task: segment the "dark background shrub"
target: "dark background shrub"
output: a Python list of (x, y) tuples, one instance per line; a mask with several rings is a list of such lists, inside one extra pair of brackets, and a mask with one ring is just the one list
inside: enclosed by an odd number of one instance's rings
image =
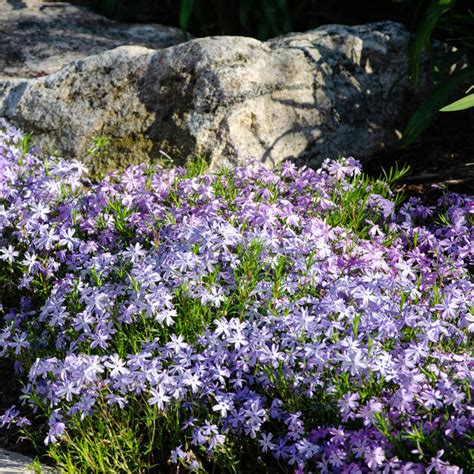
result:
[[(390, 20), (402, 22), (413, 31), (429, 5), (429, 0), (251, 0), (88, 0), (80, 2), (87, 4), (100, 13), (119, 21), (154, 22), (181, 27), (196, 36), (221, 35), (243, 35), (264, 39), (291, 31), (304, 31), (327, 23), (358, 24), (381, 20)], [(472, 0), (458, 0), (454, 8), (455, 14), (465, 14), (469, 6), (473, 7)]]
[(421, 2), (410, 0), (361, 0), (357, 2), (350, 0), (180, 0), (89, 0), (88, 4), (98, 12), (116, 20), (125, 21), (154, 22), (182, 27), (195, 36), (218, 35), (244, 35), (264, 39), (290, 31), (303, 31), (328, 23), (356, 24), (389, 19), (402, 22), (410, 27)]

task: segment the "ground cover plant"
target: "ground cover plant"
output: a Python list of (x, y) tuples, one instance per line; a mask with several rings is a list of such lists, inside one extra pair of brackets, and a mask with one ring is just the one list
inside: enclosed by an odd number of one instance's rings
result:
[(22, 132), (2, 122), (0, 129), (0, 356), (13, 358), (24, 385), (21, 401), (1, 416), (1, 424), (20, 426), (65, 472), (177, 472), (181, 469), (199, 472), (304, 472), (361, 473), (365, 472), (456, 473), (474, 470), (472, 335), (474, 331), (473, 288), (471, 277), (473, 199), (449, 193), (433, 207), (415, 198), (404, 200), (389, 187), (405, 170), (395, 170), (379, 180), (368, 178), (353, 158), (325, 162), (319, 171), (286, 164), (271, 172), (257, 163), (209, 174), (202, 161), (185, 168), (166, 169), (155, 164), (136, 166), (93, 183), (80, 162), (37, 158)]

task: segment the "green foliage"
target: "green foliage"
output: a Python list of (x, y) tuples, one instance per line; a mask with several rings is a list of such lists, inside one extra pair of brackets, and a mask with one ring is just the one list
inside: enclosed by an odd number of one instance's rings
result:
[(107, 148), (110, 144), (110, 138), (104, 135), (100, 135), (93, 138), (93, 143), (91, 147), (87, 150), (87, 154), (95, 158), (107, 155), (108, 153)]
[[(454, 102), (440, 109), (441, 112), (448, 112), (464, 110), (468, 108), (474, 107), (474, 94), (470, 94), (465, 97)], [(474, 86), (472, 86), (466, 91), (466, 95), (467, 94), (474, 89)]]
[[(468, 3), (454, 0), (431, 0), (417, 28), (410, 45), (410, 76), (414, 85), (418, 85), (420, 78), (420, 66), (423, 54), (428, 53), (431, 69), (432, 92), (426, 100), (414, 113), (405, 127), (400, 145), (402, 148), (414, 143), (431, 124), (442, 107), (447, 103), (454, 93), (468, 81), (472, 81), (474, 77), (474, 67), (472, 63), (474, 52), (474, 12), (468, 7)], [(447, 42), (448, 51), (439, 48), (435, 55), (432, 46), (433, 37)], [(463, 98), (455, 107), (469, 108), (470, 98)], [(459, 63), (467, 66), (460, 69)]]
[(173, 0), (91, 0), (92, 7), (104, 15), (123, 21), (146, 21), (179, 26), (185, 33), (189, 32), (196, 36), (215, 35), (242, 35), (264, 39), (292, 31), (302, 31), (314, 28), (327, 23), (356, 24), (387, 19), (402, 22), (409, 26), (417, 3), (409, 0), (381, 0), (377, 2), (370, 0), (361, 0), (357, 3), (349, 0)]
[[(160, 434), (165, 433), (169, 436), (174, 432), (179, 432), (179, 424), (171, 413), (166, 416), (160, 416), (155, 407), (150, 406), (142, 400), (138, 399), (133, 401), (124, 409), (109, 406), (104, 399), (97, 402), (95, 415), (82, 420), (78, 417), (65, 442), (57, 445), (51, 445), (48, 451), (48, 455), (63, 472), (72, 474), (78, 472), (77, 467), (82, 466), (84, 472), (124, 472), (145, 473), (159, 466), (153, 465), (153, 450), (160, 451)], [(172, 411), (173, 415), (177, 415), (176, 411)]]
[(185, 178), (188, 179), (197, 177), (202, 175), (207, 172), (209, 168), (209, 164), (205, 157), (198, 156), (193, 159), (187, 161), (185, 169)]
[(403, 137), (400, 143), (402, 147), (409, 145), (415, 141), (430, 125), (441, 107), (447, 102), (454, 92), (468, 80), (474, 77), (474, 65), (456, 72), (450, 76), (450, 80), (446, 83), (442, 83), (435, 87), (432, 93), (429, 97), (415, 112), (407, 124), (403, 133)]
[(395, 168), (391, 168), (388, 173), (384, 171), (383, 175), (378, 179), (374, 179), (366, 174), (362, 173), (353, 177), (349, 187), (336, 187), (333, 193), (332, 199), (336, 205), (333, 210), (329, 213), (328, 222), (331, 226), (341, 226), (350, 228), (362, 238), (366, 238), (371, 227), (370, 221), (375, 223), (380, 220), (380, 215), (370, 207), (369, 202), (371, 194), (377, 194), (385, 198), (391, 198), (397, 207), (404, 201), (404, 197), (401, 193), (393, 197), (390, 187), (405, 176), (410, 170), (409, 166), (399, 169), (397, 165)]
[(42, 474), (43, 471), (39, 459), (35, 458), (33, 461), (28, 467), (28, 468), (32, 473), (37, 474)]
[(410, 74), (414, 83), (418, 83), (420, 74), (420, 66), (421, 56), (423, 52), (430, 44), (432, 34), (441, 16), (442, 16), (449, 12), (456, 2), (456, 0), (432, 0), (427, 10), (423, 19), (417, 29), (415, 34), (412, 39), (410, 46)]
[(201, 1), (193, 0), (181, 0), (179, 16), (181, 30), (186, 31), (191, 27), (196, 31), (196, 27), (206, 34), (213, 34), (213, 30), (217, 28), (221, 34), (238, 34), (239, 30), (246, 33), (248, 31), (251, 35), (264, 39), (291, 31), (292, 27), (292, 18), (286, 0), (248, 0), (238, 1), (232, 0), (225, 2), (218, 0), (206, 3)]
[(181, 29), (185, 32), (186, 32), (193, 9), (195, 4), (195, 0), (182, 0), (180, 1), (179, 24)]

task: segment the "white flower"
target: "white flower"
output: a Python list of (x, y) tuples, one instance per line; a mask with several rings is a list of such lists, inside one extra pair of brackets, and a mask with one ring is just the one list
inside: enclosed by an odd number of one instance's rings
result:
[(158, 390), (152, 389), (151, 390), (152, 399), (151, 397), (147, 402), (151, 405), (157, 405), (158, 409), (162, 411), (165, 407), (165, 403), (169, 402), (170, 398), (170, 397), (166, 395), (163, 389), (163, 387), (159, 387)]
[(8, 261), (11, 265), (15, 259), (19, 254), (19, 252), (15, 250), (13, 246), (9, 244), (8, 248), (4, 247), (0, 248), (0, 252), (3, 254), (0, 257), (1, 260)]

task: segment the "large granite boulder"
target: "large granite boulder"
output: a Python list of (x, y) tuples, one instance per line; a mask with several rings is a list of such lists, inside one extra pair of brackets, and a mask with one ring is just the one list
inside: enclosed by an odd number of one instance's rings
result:
[[(271, 166), (289, 157), (311, 165), (318, 165), (324, 158), (352, 154), (363, 161), (396, 140), (400, 129), (416, 101), (407, 78), (409, 33), (399, 24), (390, 21), (359, 26), (328, 25), (305, 33), (295, 33), (265, 42), (245, 37), (211, 37), (193, 40), (161, 50), (153, 50), (136, 46), (126, 46), (75, 61), (53, 74), (40, 78), (20, 80), (0, 80), (0, 115), (34, 134), (35, 139), (46, 150), (84, 159), (96, 172), (156, 157), (163, 148), (177, 150), (174, 156), (200, 155), (208, 157), (213, 165), (245, 163), (252, 156)], [(108, 154), (86, 156), (97, 135), (109, 138)]]

